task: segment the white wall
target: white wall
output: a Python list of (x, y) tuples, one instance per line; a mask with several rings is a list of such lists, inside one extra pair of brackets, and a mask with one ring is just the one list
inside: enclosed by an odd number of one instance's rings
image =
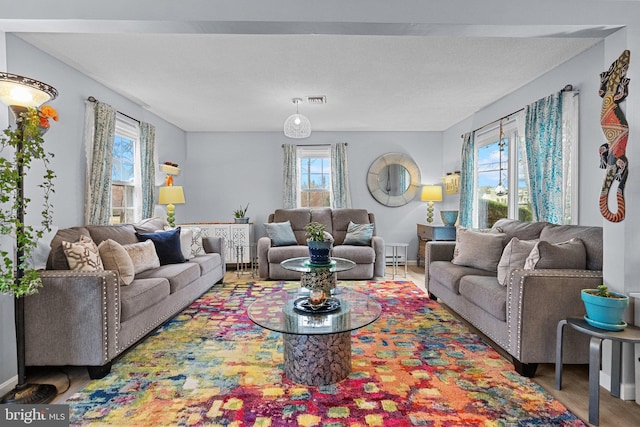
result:
[(401, 242), (410, 243), (408, 259), (416, 261), (417, 255), (416, 223), (423, 222), (426, 216), (426, 204), (417, 199), (402, 207), (392, 208), (381, 205), (372, 198), (366, 186), (366, 177), (369, 166), (380, 155), (391, 152), (401, 152), (413, 157), (421, 171), (422, 183), (438, 183), (443, 171), (441, 165), (442, 153), (441, 132), (314, 132), (307, 140), (292, 140), (279, 133), (190, 133), (187, 137), (187, 155), (184, 182), (187, 203), (176, 207), (177, 222), (232, 222), (233, 210), (250, 202), (248, 215), (254, 223), (257, 236), (265, 235), (263, 224), (275, 209), (282, 207), (282, 144), (288, 143), (300, 145), (348, 142), (348, 164), (353, 207), (368, 209), (376, 215), (377, 233), (388, 242)]
[[(179, 164), (185, 164), (185, 133), (98, 83), (12, 35), (6, 35), (6, 45), (0, 36), (0, 69), (37, 79), (50, 84), (59, 91), (59, 97), (50, 104), (59, 112), (60, 122), (52, 122), (51, 127), (45, 136), (45, 148), (55, 155), (50, 166), (56, 172), (55, 191), (51, 198), (54, 208), (53, 225), (65, 227), (83, 224), (85, 169), (85, 153), (82, 139), (83, 131), (84, 103), (88, 96), (93, 96), (128, 115), (156, 126), (156, 139), (160, 161), (170, 160)], [(16, 375), (15, 338), (13, 324), (13, 299), (0, 294), (0, 388)], [(38, 174), (43, 170), (35, 165), (29, 173), (25, 182), (25, 196), (33, 199), (26, 212), (26, 222), (37, 224), (40, 210), (40, 189), (36, 187)], [(6, 128), (4, 108), (0, 118), (0, 128)], [(5, 46), (7, 62), (6, 68), (3, 63)], [(15, 383), (10, 383), (11, 388)]]

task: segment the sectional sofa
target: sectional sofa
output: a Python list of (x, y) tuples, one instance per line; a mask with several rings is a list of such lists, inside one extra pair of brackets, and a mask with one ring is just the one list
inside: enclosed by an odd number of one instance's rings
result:
[[(517, 371), (526, 376), (534, 376), (538, 363), (555, 363), (556, 326), (560, 320), (572, 316), (582, 316), (586, 313), (579, 292), (584, 288), (593, 288), (602, 283), (603, 250), (602, 227), (555, 225), (544, 222), (522, 222), (502, 218), (489, 230), (472, 230), (458, 229), (458, 242), (427, 242), (426, 253), (425, 283), (430, 295), (445, 304), (478, 329), (511, 356)], [(567, 330), (564, 363), (588, 363), (588, 336)]]
[[(178, 258), (174, 262), (158, 265), (163, 256), (154, 259), (152, 254), (156, 241), (140, 244), (139, 236), (161, 235), (166, 223), (159, 217), (136, 224), (74, 227), (59, 230), (53, 239), (46, 270), (39, 272), (44, 285), (37, 294), (25, 298), (25, 338), (27, 366), (53, 366), (64, 365), (87, 366), (91, 378), (101, 378), (109, 372), (113, 360), (183, 309), (224, 277), (225, 265), (222, 238), (209, 237), (198, 240), (191, 235), (185, 242), (186, 231), (182, 230), (181, 250), (189, 259), (184, 263), (184, 255), (171, 252), (160, 255)], [(105, 266), (112, 265), (113, 269), (98, 271), (72, 271), (66, 248), (79, 241), (96, 243)], [(135, 271), (123, 266), (125, 257), (115, 263), (106, 261), (121, 250), (117, 246), (127, 247)]]

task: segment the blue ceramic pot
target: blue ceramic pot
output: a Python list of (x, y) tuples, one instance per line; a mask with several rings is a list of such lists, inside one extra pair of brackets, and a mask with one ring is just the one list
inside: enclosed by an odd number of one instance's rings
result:
[(308, 241), (309, 255), (311, 264), (321, 265), (325, 265), (330, 263), (330, 253), (332, 242), (330, 241)]
[(456, 222), (458, 217), (458, 211), (456, 210), (441, 210), (440, 213), (442, 221), (445, 226), (451, 226), (455, 225)]
[(618, 325), (623, 324), (622, 318), (625, 310), (629, 303), (629, 298), (625, 295), (613, 292), (610, 293), (621, 298), (611, 298), (598, 296), (589, 292), (597, 292), (597, 289), (583, 289), (580, 293), (586, 309), (588, 318), (596, 322), (612, 325)]

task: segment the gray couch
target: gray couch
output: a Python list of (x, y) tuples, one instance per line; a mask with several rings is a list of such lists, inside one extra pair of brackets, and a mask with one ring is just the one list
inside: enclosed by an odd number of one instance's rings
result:
[(298, 245), (284, 246), (273, 246), (270, 237), (261, 237), (257, 243), (259, 277), (277, 280), (300, 280), (300, 273), (284, 269), (279, 265), (282, 261), (297, 257), (305, 257), (309, 256), (304, 227), (310, 222), (315, 221), (325, 225), (326, 231), (331, 234), (334, 240), (334, 244), (331, 255), (335, 257), (344, 258), (354, 261), (356, 265), (353, 269), (338, 273), (338, 279), (366, 280), (385, 275), (385, 266), (384, 240), (379, 236), (374, 235), (369, 246), (343, 245), (350, 221), (356, 224), (375, 224), (375, 216), (364, 209), (336, 209), (326, 208), (310, 209), (301, 208), (297, 209), (279, 209), (269, 215), (268, 223), (290, 221)]
[[(556, 326), (559, 320), (572, 316), (582, 316), (586, 313), (579, 293), (582, 288), (593, 288), (602, 283), (602, 227), (564, 226), (541, 222), (522, 222), (514, 220), (502, 219), (495, 223), (492, 231), (505, 233), (503, 248), (514, 236), (521, 240), (538, 240), (556, 243), (576, 238), (583, 243), (586, 254), (586, 265), (584, 269), (561, 269), (559, 265), (552, 269), (531, 269), (515, 268), (507, 272), (504, 286), (499, 283), (496, 272), (451, 263), (456, 242), (427, 242), (426, 254), (425, 282), (431, 298), (437, 298), (478, 329), (511, 356), (516, 370), (524, 376), (534, 377), (538, 363), (555, 363)], [(588, 363), (588, 336), (567, 330), (564, 359), (565, 363)], [(488, 257), (488, 248), (483, 248)], [(556, 260), (561, 265), (564, 260)]]
[(136, 274), (130, 285), (120, 285), (117, 271), (76, 272), (70, 270), (61, 247), (62, 240), (76, 242), (82, 235), (90, 237), (97, 244), (109, 238), (123, 245), (138, 242), (136, 232), (153, 232), (163, 228), (164, 220), (152, 219), (136, 225), (93, 226), (75, 227), (59, 230), (52, 242), (46, 270), (39, 272), (44, 285), (37, 294), (25, 298), (26, 366), (60, 366), (64, 365), (87, 366), (91, 378), (101, 378), (109, 372), (112, 360), (178, 313), (215, 284), (222, 281), (225, 271), (222, 238), (204, 238), (202, 242), (206, 254), (195, 256), (183, 263), (165, 265)]

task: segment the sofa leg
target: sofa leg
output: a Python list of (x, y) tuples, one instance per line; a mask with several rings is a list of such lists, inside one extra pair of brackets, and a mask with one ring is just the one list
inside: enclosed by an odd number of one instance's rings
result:
[(100, 379), (104, 377), (108, 374), (109, 374), (111, 370), (112, 364), (113, 363), (109, 362), (104, 365), (100, 366), (87, 366), (87, 368), (89, 375), (91, 379)]
[(537, 363), (523, 363), (518, 360), (513, 359), (514, 368), (519, 374), (525, 377), (532, 378), (534, 377), (537, 369), (538, 365)]
[(437, 296), (434, 294), (430, 292), (428, 294), (430, 299), (436, 301), (437, 301)]

